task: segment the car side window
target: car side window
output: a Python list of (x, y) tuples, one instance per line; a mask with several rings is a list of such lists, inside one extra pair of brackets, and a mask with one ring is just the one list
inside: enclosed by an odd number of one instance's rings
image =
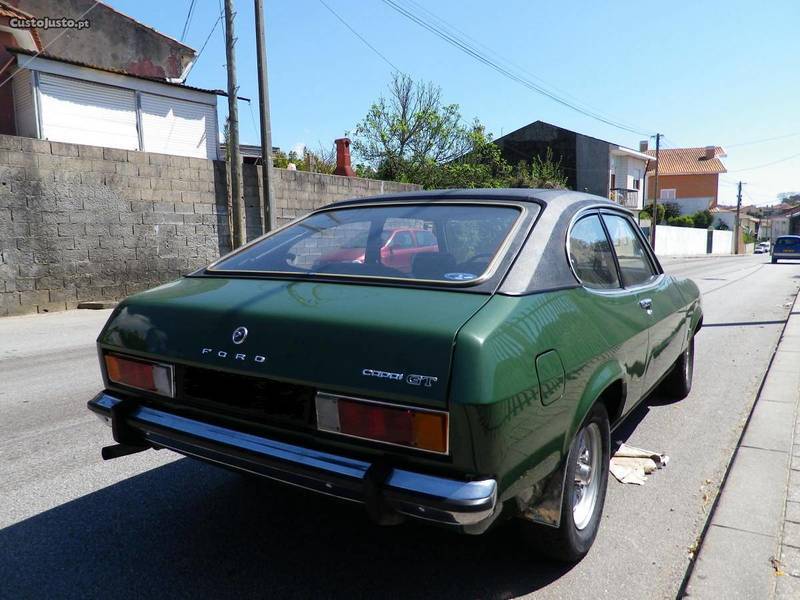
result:
[(620, 288), (616, 267), (608, 240), (598, 215), (590, 215), (580, 219), (572, 228), (569, 239), (569, 256), (573, 269), (583, 285), (590, 288), (605, 289)]
[(417, 231), (416, 234), (417, 245), (421, 247), (433, 246), (438, 245), (434, 234), (428, 231)]
[(606, 225), (619, 264), (624, 286), (633, 286), (645, 284), (656, 278), (657, 272), (653, 265), (643, 244), (636, 234), (630, 221), (623, 217), (616, 215), (604, 214), (603, 219)]

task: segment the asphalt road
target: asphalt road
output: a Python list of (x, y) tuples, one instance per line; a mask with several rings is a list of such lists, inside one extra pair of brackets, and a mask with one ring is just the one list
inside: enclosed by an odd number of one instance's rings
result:
[(602, 527), (592, 552), (579, 564), (569, 569), (531, 557), (509, 526), (484, 537), (468, 537), (414, 524), (382, 529), (367, 522), (359, 508), (283, 487), (261, 483), (163, 451), (152, 451), (103, 463), (98, 448), (111, 442), (110, 431), (85, 410), (85, 403), (100, 387), (93, 340), (109, 312), (82, 311), (0, 319), (0, 598), (95, 598), (408, 597), (671, 598), (677, 593), (689, 562), (689, 553), (700, 532), (775, 345), (790, 303), (800, 286), (800, 263), (771, 265), (765, 256), (667, 260), (664, 265), (669, 272), (694, 278), (703, 291), (706, 327), (697, 338), (694, 390), (686, 400), (673, 404), (651, 397), (613, 437), (670, 455), (669, 468), (653, 475), (644, 487), (624, 486), (611, 479)]

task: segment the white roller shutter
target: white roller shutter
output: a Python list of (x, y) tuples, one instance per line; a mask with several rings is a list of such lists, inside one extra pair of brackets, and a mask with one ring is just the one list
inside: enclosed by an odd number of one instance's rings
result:
[(217, 159), (217, 136), (216, 109), (212, 105), (182, 100), (141, 92), (140, 102), (144, 151), (213, 159)]
[(39, 87), (42, 124), (42, 138), (56, 141), (135, 150), (139, 149), (135, 92), (131, 90), (44, 73), (39, 73)]
[(33, 87), (31, 71), (24, 69), (20, 69), (12, 81), (12, 86), (14, 101), (14, 110), (15, 114), (17, 135), (27, 137), (37, 138), (37, 129), (36, 114), (33, 93)]

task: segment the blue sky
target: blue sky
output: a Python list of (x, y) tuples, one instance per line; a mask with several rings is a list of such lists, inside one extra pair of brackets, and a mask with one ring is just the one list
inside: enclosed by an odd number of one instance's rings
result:
[[(720, 186), (720, 203), (735, 204), (735, 181), (746, 181), (744, 203), (771, 204), (779, 192), (800, 191), (800, 54), (797, 39), (800, 4), (793, 0), (688, 2), (683, 5), (606, 0), (561, 2), (518, 0), (491, 3), (475, 0), (396, 0), (421, 14), (421, 6), (482, 44), (483, 50), (515, 64), (548, 88), (644, 132), (665, 134), (665, 147), (719, 145), (728, 149), (727, 170)], [(317, 0), (265, 1), (273, 143), (287, 150), (306, 144), (313, 149), (343, 135), (361, 119), (389, 82), (392, 68), (342, 24)], [(464, 119), (478, 118), (497, 136), (539, 119), (634, 148), (644, 136), (615, 128), (573, 111), (500, 75), (401, 16), (380, 0), (324, 0), (396, 67), (416, 78), (435, 82), (442, 87), (444, 100), (460, 104)], [(237, 0), (237, 55), (240, 95), (253, 98), (252, 111), (244, 101), (239, 104), (242, 142), (258, 143), (257, 85), (252, 1)], [(177, 39), (183, 30), (190, 0), (106, 0), (111, 6)], [(224, 41), (220, 23), (187, 80), (192, 86), (226, 88)], [(184, 42), (199, 50), (220, 13), (220, 0), (198, 0)], [(219, 118), (224, 120), (228, 107), (221, 97)], [(761, 143), (749, 142), (791, 134), (798, 135)], [(782, 160), (770, 167), (752, 168)]]

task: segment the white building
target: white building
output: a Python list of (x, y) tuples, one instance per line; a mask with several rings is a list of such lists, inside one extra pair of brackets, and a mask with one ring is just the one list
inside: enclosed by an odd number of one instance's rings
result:
[(212, 159), (218, 159), (217, 96), (222, 92), (195, 88), (188, 86), (115, 72), (51, 57), (35, 56), (25, 51), (15, 50), (17, 70), (12, 81), (17, 135), (55, 141)]

